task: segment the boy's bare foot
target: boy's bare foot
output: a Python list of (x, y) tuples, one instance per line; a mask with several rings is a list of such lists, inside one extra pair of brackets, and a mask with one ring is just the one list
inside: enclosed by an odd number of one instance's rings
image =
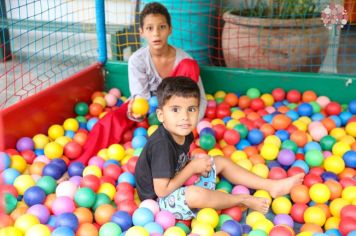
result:
[(58, 184), (65, 181), (69, 180), (70, 177), (69, 176), (68, 172), (65, 172), (62, 176), (62, 177), (57, 180), (57, 184)]
[(244, 198), (243, 204), (247, 207), (251, 209), (259, 212), (263, 214), (265, 214), (268, 212), (270, 204), (270, 200), (266, 198), (260, 197), (255, 197), (250, 195), (246, 195), (245, 200)]
[(273, 179), (273, 183), (271, 185), (269, 192), (272, 198), (274, 198), (285, 195), (285, 194), (289, 194), (293, 186), (300, 184), (303, 182), (303, 179), (305, 175), (304, 173), (300, 173), (295, 175), (284, 179), (274, 180)]

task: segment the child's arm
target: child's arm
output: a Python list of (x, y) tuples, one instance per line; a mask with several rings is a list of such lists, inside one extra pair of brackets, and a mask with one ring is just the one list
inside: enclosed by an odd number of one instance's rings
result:
[(168, 195), (183, 185), (186, 181), (188, 179), (193, 175), (196, 174), (204, 174), (210, 171), (212, 167), (212, 165), (211, 158), (207, 156), (199, 158), (196, 158), (191, 161), (180, 171), (172, 178), (171, 179), (167, 178), (154, 178), (153, 181), (154, 188), (155, 192), (158, 197), (164, 197)]

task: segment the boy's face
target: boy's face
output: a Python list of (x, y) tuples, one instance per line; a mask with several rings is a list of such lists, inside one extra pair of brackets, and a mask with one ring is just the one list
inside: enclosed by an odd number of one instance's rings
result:
[(145, 38), (147, 40), (148, 44), (151, 48), (158, 49), (162, 48), (162, 47), (167, 45), (167, 40), (172, 31), (171, 27), (168, 24), (166, 19), (164, 15), (158, 14), (149, 14), (144, 18), (143, 23), (143, 28), (140, 28), (140, 32), (141, 36)]
[(196, 126), (198, 121), (199, 109), (199, 102), (198, 98), (190, 97), (185, 98), (185, 97), (176, 96), (172, 96), (165, 104), (162, 108), (157, 109), (157, 116), (160, 122), (162, 122), (165, 128), (170, 132), (174, 139), (178, 144), (183, 144), (186, 136), (191, 133)]

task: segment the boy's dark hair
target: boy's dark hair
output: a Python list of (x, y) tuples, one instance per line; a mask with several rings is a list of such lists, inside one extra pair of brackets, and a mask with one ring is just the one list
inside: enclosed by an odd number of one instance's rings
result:
[(158, 107), (162, 108), (166, 102), (168, 100), (173, 96), (177, 96), (186, 98), (191, 97), (197, 98), (200, 103), (200, 91), (198, 86), (197, 83), (188, 77), (180, 76), (177, 77), (168, 77), (162, 80), (160, 84), (157, 89)]
[(145, 17), (150, 14), (158, 14), (163, 15), (166, 19), (169, 26), (170, 28), (171, 26), (171, 18), (169, 13), (166, 7), (160, 3), (156, 2), (152, 2), (145, 5), (145, 6), (141, 12), (140, 15), (140, 27), (143, 28), (144, 20)]

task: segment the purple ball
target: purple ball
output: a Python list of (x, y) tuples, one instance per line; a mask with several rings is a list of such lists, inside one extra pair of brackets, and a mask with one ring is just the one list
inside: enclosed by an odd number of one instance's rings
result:
[(280, 164), (285, 166), (289, 166), (293, 164), (295, 160), (295, 155), (293, 151), (288, 149), (284, 149), (279, 152), (277, 159)]
[(228, 220), (224, 222), (221, 227), (221, 230), (227, 233), (232, 236), (241, 236), (243, 233), (243, 229), (241, 225), (241, 224), (234, 220)]
[(287, 214), (279, 214), (275, 216), (273, 222), (276, 225), (286, 225), (292, 228), (294, 227), (294, 222), (291, 216)]
[(50, 217), (50, 212), (47, 207), (41, 204), (37, 204), (32, 206), (27, 210), (27, 213), (32, 214), (38, 218), (41, 224), (47, 224), (48, 221)]
[(34, 148), (34, 144), (33, 140), (29, 137), (23, 137), (19, 139), (16, 144), (16, 149), (20, 152), (27, 150), (33, 150)]

